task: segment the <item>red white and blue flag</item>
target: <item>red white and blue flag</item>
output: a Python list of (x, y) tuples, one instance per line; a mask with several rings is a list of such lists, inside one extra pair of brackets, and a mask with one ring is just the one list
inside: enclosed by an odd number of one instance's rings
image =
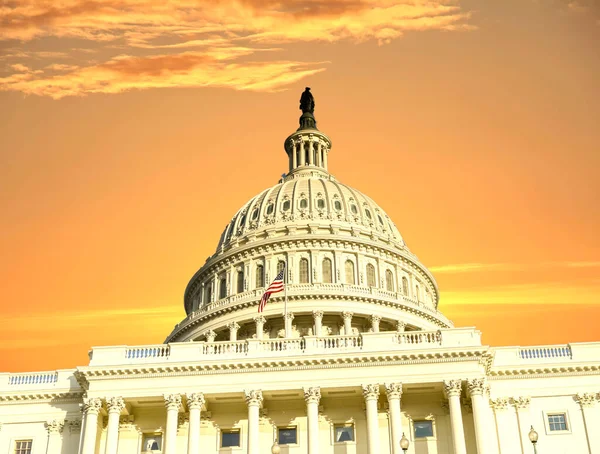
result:
[(264, 293), (260, 301), (258, 308), (259, 313), (263, 312), (265, 306), (271, 294), (280, 292), (284, 290), (284, 277), (285, 269), (282, 269), (277, 275), (274, 280)]

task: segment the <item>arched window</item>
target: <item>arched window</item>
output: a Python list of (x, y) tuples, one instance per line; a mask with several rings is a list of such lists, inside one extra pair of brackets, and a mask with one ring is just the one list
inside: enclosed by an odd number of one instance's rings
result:
[(272, 214), (274, 210), (274, 206), (273, 203), (271, 203), (267, 206), (266, 213), (268, 215)]
[(288, 211), (290, 208), (291, 204), (290, 200), (285, 200), (283, 203), (282, 207), (283, 211)]
[(308, 259), (304, 258), (302, 258), (299, 263), (299, 282), (302, 283), (309, 283), (309, 264)]
[(325, 283), (332, 283), (332, 262), (329, 258), (325, 258), (322, 263), (322, 282)]
[(392, 292), (394, 291), (394, 284), (393, 273), (388, 269), (385, 274), (386, 278), (386, 290)]
[(259, 215), (259, 211), (258, 208), (255, 208), (252, 213), (251, 219), (254, 220), (256, 220), (257, 219)]
[(223, 277), (220, 279), (219, 288), (219, 298), (221, 299), (226, 297), (227, 295), (227, 282), (225, 277)]
[(210, 303), (212, 300), (212, 283), (210, 282), (209, 281), (206, 285), (205, 290), (205, 303)]
[(365, 213), (367, 217), (369, 220), (373, 218), (372, 217), (370, 210), (366, 209), (365, 208)]
[(244, 290), (244, 272), (243, 270), (239, 270), (237, 273), (237, 293), (242, 293)]
[(355, 273), (354, 264), (351, 260), (347, 260), (345, 263), (345, 282), (348, 284), (355, 284)]
[(325, 200), (323, 199), (318, 199), (317, 202), (317, 207), (320, 209), (324, 209), (325, 207)]
[(255, 283), (256, 288), (260, 288), (264, 287), (264, 269), (263, 265), (260, 264), (256, 266)]
[(300, 208), (304, 209), (308, 207), (308, 200), (306, 199), (301, 199), (299, 204)]
[(334, 208), (339, 211), (342, 209), (342, 205), (340, 201), (339, 200), (335, 200), (334, 203)]
[(402, 289), (404, 296), (408, 296), (408, 281), (406, 277), (402, 277)]
[(377, 286), (376, 285), (375, 267), (371, 264), (368, 264), (366, 268), (367, 274), (367, 282), (368, 286), (373, 287)]
[(278, 274), (283, 270), (285, 269), (285, 262), (283, 260), (279, 260), (277, 266), (277, 274)]

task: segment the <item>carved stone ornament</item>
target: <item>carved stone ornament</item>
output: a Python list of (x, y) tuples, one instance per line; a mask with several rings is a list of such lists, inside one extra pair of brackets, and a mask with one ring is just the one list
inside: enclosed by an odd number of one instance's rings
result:
[(291, 321), (294, 319), (294, 313), (290, 312), (286, 313), (288, 314), (283, 314), (285, 318), (286, 318)]
[(312, 313), (315, 320), (319, 319), (323, 320), (322, 319), (324, 315), (324, 312), (321, 310), (313, 310), (313, 312)]
[(446, 380), (443, 382), (445, 394), (449, 397), (460, 396), (462, 391), (462, 382), (459, 378), (454, 380)]
[(344, 311), (342, 314), (342, 318), (345, 320), (351, 320), (354, 314), (353, 312), (348, 311)]
[(253, 318), (254, 322), (258, 325), (258, 324), (262, 324), (266, 323), (266, 319), (264, 316), (260, 315)]
[(65, 422), (65, 421), (56, 420), (52, 420), (45, 423), (45, 426), (49, 434), (59, 434), (62, 432)]
[(388, 401), (395, 399), (400, 399), (402, 395), (402, 383), (386, 383), (385, 386), (386, 393), (387, 395)]
[(490, 399), (490, 407), (495, 411), (499, 411), (508, 409), (509, 399), (507, 398), (502, 397), (504, 398)]
[(229, 330), (233, 332), (237, 332), (238, 329), (239, 331), (240, 326), (237, 322), (233, 321), (226, 325)]
[(263, 397), (262, 392), (261, 390), (246, 390), (245, 393), (245, 398), (248, 406), (261, 406), (263, 401)]
[(366, 401), (367, 400), (377, 400), (379, 396), (379, 384), (370, 384), (366, 385), (362, 385), (363, 395)]
[(134, 419), (135, 419), (133, 415), (121, 415), (119, 419), (119, 429), (122, 430), (135, 430), (136, 428), (134, 423)]
[(203, 393), (189, 393), (186, 395), (187, 399), (187, 405), (190, 410), (195, 409), (201, 409), (201, 408), (205, 403), (205, 398)]
[(529, 406), (531, 401), (531, 397), (513, 397), (511, 400), (512, 404), (519, 410), (527, 409)]
[(123, 398), (121, 397), (112, 397), (106, 399), (106, 400), (107, 407), (109, 415), (111, 413), (115, 413), (120, 414), (121, 412), (125, 407), (125, 402)]
[(486, 388), (486, 382), (484, 378), (476, 378), (467, 380), (467, 387), (471, 396), (484, 395)]
[(596, 395), (591, 393), (578, 393), (574, 398), (575, 401), (580, 404), (582, 408), (589, 408), (593, 407), (596, 403)]
[(318, 387), (310, 387), (308, 388), (304, 388), (304, 397), (307, 404), (310, 403), (317, 403), (317, 405), (320, 401), (321, 395), (320, 388)]
[(204, 337), (205, 336), (207, 342), (213, 342), (216, 337), (216, 333), (212, 330), (209, 330), (204, 333)]
[(99, 414), (100, 411), (102, 407), (102, 403), (100, 398), (92, 398), (84, 397), (83, 400), (83, 412), (86, 414)]
[(397, 324), (397, 332), (404, 332), (406, 327), (407, 323), (402, 321), (398, 321)]
[(165, 401), (165, 405), (168, 411), (170, 410), (174, 410), (178, 411), (181, 407), (181, 395), (177, 394), (165, 394), (164, 397)]

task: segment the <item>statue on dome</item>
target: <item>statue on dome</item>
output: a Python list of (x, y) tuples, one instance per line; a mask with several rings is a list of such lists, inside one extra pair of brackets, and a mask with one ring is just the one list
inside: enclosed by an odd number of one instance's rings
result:
[(304, 92), (302, 94), (300, 100), (300, 108), (303, 113), (314, 113), (314, 109), (315, 105), (314, 98), (310, 91), (310, 87), (306, 87)]

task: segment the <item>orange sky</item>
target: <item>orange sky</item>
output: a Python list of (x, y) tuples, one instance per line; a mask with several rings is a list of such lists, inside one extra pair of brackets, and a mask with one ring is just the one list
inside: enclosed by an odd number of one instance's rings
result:
[(306, 85), (313, 87), (319, 128), (334, 140), (329, 169), (337, 178), (373, 197), (392, 217), (410, 247), (436, 276), (441, 292), (440, 309), (457, 325), (481, 328), (485, 344), (498, 345), (599, 341), (600, 293), (600, 6), (596, 0), (369, 0), (217, 1), (99, 0), (95, 2), (26, 0), (5, 2), (0, 11), (0, 304), (0, 371), (57, 369), (86, 364), (91, 345), (160, 343), (184, 316), (182, 296), (188, 280), (214, 249), (224, 225), (247, 199), (275, 183), (288, 166), (282, 141), (297, 128), (299, 96)]

